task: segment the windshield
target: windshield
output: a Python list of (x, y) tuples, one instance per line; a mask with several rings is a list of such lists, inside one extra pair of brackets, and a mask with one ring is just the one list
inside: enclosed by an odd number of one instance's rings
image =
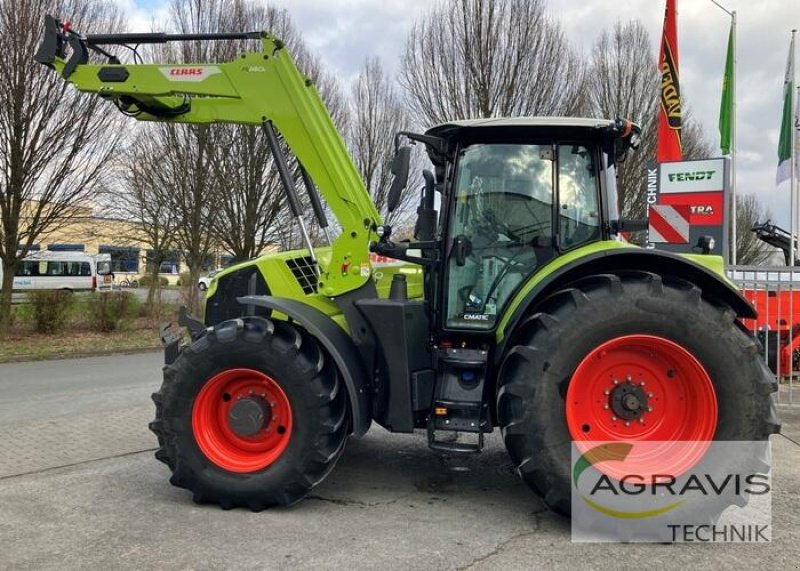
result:
[[(448, 264), (448, 281), (446, 326), (455, 328), (486, 329), (493, 327), (498, 316), (519, 284), (556, 254), (556, 245), (564, 250), (599, 237), (597, 190), (594, 167), (589, 149), (581, 145), (477, 144), (464, 149), (459, 158), (455, 188), (456, 196), (450, 235), (462, 248), (452, 248)], [(557, 210), (560, 230), (556, 241), (553, 226)], [(560, 199), (555, 206), (556, 186), (560, 189)]]

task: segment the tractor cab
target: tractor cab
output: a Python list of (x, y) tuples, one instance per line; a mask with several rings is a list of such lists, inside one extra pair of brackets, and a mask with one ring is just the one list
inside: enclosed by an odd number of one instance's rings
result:
[[(436, 172), (434, 184), (425, 186), (419, 211), (418, 237), (432, 241), (420, 244), (430, 257), (444, 261), (440, 268), (430, 267), (437, 279), (428, 280), (427, 296), (436, 315), (437, 327), (444, 332), (487, 332), (494, 329), (521, 284), (559, 255), (592, 242), (613, 239), (619, 227), (614, 166), (618, 157), (638, 143), (639, 127), (621, 120), (542, 117), (466, 120), (439, 125), (420, 135), (405, 133), (411, 141), (424, 141)], [(439, 220), (434, 232), (424, 230), (431, 223), (423, 218), (435, 190), (441, 193)], [(385, 239), (374, 249), (403, 259), (403, 251)]]

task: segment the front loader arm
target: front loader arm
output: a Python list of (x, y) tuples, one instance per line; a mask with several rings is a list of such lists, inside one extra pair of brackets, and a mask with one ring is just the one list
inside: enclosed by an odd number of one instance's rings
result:
[[(193, 124), (226, 123), (253, 125), (273, 124), (320, 191), (343, 231), (333, 243), (330, 262), (320, 270), (319, 292), (329, 296), (336, 296), (358, 288), (368, 280), (368, 246), (381, 220), (338, 131), (312, 82), (299, 71), (282, 41), (264, 33), (204, 35), (211, 39), (261, 38), (261, 52), (245, 53), (231, 62), (215, 64), (122, 64), (98, 46), (104, 43), (161, 43), (190, 37), (159, 34), (124, 34), (101, 36), (79, 36), (48, 15), (45, 22), (46, 34), (36, 56), (36, 60), (52, 68), (82, 92), (93, 93), (111, 101), (122, 111), (140, 120)], [(108, 57), (109, 63), (100, 64), (88, 63), (90, 49)]]

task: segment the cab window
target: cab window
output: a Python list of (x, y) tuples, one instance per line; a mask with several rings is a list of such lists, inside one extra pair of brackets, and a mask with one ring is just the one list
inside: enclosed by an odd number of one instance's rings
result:
[(590, 150), (581, 145), (560, 145), (558, 149), (559, 245), (561, 249), (568, 249), (600, 238), (600, 222), (595, 165)]

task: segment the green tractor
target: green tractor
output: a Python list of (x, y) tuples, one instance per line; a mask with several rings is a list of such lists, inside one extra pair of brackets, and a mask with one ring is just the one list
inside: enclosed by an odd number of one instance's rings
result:
[[(452, 121), (421, 133), (397, 133), (389, 209), (396, 207), (409, 175), (410, 144), (423, 146), (433, 166), (425, 172), (413, 242), (396, 241), (378, 213), (313, 84), (296, 67), (283, 43), (269, 34), (139, 34), (81, 35), (47, 16), (44, 39), (35, 57), (81, 91), (97, 94), (138, 120), (193, 124), (232, 123), (260, 126), (270, 144), (289, 204), (306, 243), (304, 249), (263, 256), (217, 273), (208, 288), (204, 324), (181, 312), (179, 323), (190, 331), (190, 343), (165, 329), (164, 385), (153, 396), (157, 413), (150, 427), (158, 438), (157, 458), (170, 466), (172, 484), (192, 491), (194, 501), (256, 510), (299, 502), (330, 473), (350, 436), (362, 437), (374, 422), (393, 432), (425, 431), (430, 448), (452, 454), (480, 452), (486, 435), (498, 427), (519, 474), (556, 512), (570, 512), (570, 451), (572, 442), (764, 440), (780, 429), (771, 395), (778, 387), (739, 319), (756, 317), (753, 308), (724, 277), (722, 258), (711, 255), (681, 256), (626, 245), (619, 234), (642, 227), (642, 222), (619, 218), (614, 165), (636, 146), (640, 129), (628, 121), (567, 118), (505, 118)], [(102, 47), (188, 40), (260, 40), (263, 48), (227, 63), (169, 64), (123, 64)], [(327, 213), (334, 215), (341, 231), (324, 246), (312, 244), (305, 227), (297, 187), (303, 187), (319, 226), (329, 233)], [(676, 458), (666, 453), (652, 461), (662, 470), (691, 465), (702, 453), (696, 458)], [(279, 136), (295, 156), (299, 168), (293, 172), (281, 148)]]

